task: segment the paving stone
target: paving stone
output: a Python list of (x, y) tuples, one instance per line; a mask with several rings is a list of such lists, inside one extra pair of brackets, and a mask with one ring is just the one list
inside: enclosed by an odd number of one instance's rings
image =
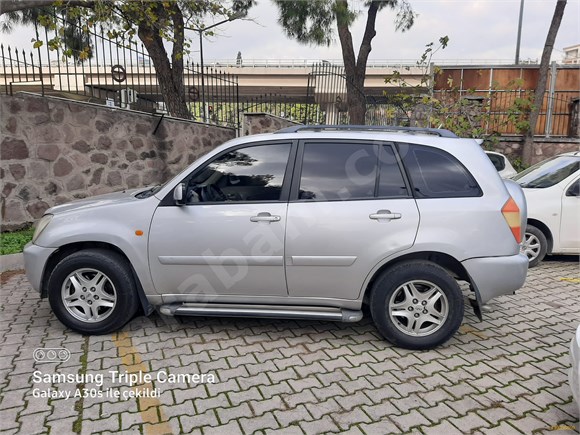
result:
[(239, 423), (235, 420), (231, 420), (228, 424), (225, 424), (213, 427), (209, 426), (204, 426), (202, 429), (203, 435), (221, 435), (225, 434), (234, 435), (243, 433)]
[[(380, 338), (368, 316), (357, 324), (335, 324), (331, 322), (224, 319), (166, 319), (158, 315), (136, 318), (123, 329), (124, 339), (117, 335), (84, 337), (64, 328), (54, 317), (46, 300), (38, 300), (22, 274), (2, 285), (0, 304), (0, 346), (8, 356), (0, 356), (0, 433), (70, 433), (78, 415), (74, 400), (32, 398), (31, 373), (38, 369), (46, 373), (77, 373), (87, 339), (87, 373), (104, 373), (104, 389), (111, 387), (108, 370), (166, 370), (171, 373), (213, 373), (219, 378), (216, 384), (160, 384), (160, 399), (120, 400), (105, 398), (84, 398), (82, 433), (140, 433), (169, 430), (175, 433), (306, 433), (343, 432), (355, 434), (395, 433), (399, 432), (445, 434), (465, 433), (498, 434), (549, 432), (558, 425), (576, 424), (578, 418), (568, 385), (569, 344), (574, 332), (570, 324), (580, 318), (580, 302), (576, 303), (578, 286), (558, 280), (563, 276), (578, 276), (577, 262), (550, 259), (530, 271), (526, 287), (513, 296), (503, 296), (492, 302), (481, 323), (468, 309), (459, 334), (437, 350), (419, 352), (396, 348)], [(72, 352), (70, 361), (60, 364), (37, 364), (31, 359), (34, 348), (64, 346)], [(150, 426), (142, 421), (159, 419), (158, 411), (164, 421)], [(75, 385), (56, 384), (51, 388), (74, 389)]]
[(44, 424), (50, 412), (47, 411), (45, 412), (29, 415), (25, 417), (21, 417), (18, 419), (21, 423), (19, 428), (19, 432), (23, 434), (33, 434), (48, 433), (48, 428)]
[(242, 428), (243, 432), (248, 433), (254, 433), (268, 429), (276, 429), (280, 427), (278, 423), (271, 412), (265, 414), (258, 417), (246, 418), (242, 418), (238, 419), (238, 422)]
[(425, 426), (421, 427), (421, 432), (427, 435), (443, 435), (441, 434), (450, 435), (463, 435), (464, 433), (451, 424), (448, 420), (443, 420), (439, 424), (431, 426)]
[(309, 435), (312, 434), (318, 434), (328, 432), (339, 432), (339, 428), (335, 422), (328, 416), (324, 416), (324, 417), (318, 420), (310, 422), (302, 422), (299, 424), (305, 434)]
[(330, 398), (325, 401), (321, 402), (317, 402), (307, 403), (304, 405), (310, 414), (315, 419), (320, 419), (322, 416), (327, 415), (334, 413), (338, 413), (346, 411), (344, 407), (334, 398)]
[[(209, 410), (202, 413), (198, 413), (191, 415), (183, 415), (179, 417), (182, 429), (184, 433), (191, 433), (195, 429), (203, 428), (205, 433), (208, 427), (213, 426), (218, 426), (219, 424), (215, 411), (216, 410)], [(237, 426), (237, 422), (233, 421), (227, 426)], [(237, 427), (238, 432), (232, 432), (235, 433), (239, 433), (239, 427)]]
[(399, 415), (392, 415), (391, 420), (399, 427), (400, 427), (402, 432), (408, 431), (412, 428), (417, 427), (422, 427), (430, 424), (429, 420), (426, 419), (421, 413), (416, 410), (412, 410), (411, 412), (405, 414)]

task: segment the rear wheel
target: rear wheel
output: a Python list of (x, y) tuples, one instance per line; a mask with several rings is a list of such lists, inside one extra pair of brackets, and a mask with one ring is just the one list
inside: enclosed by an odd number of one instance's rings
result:
[(425, 261), (410, 261), (395, 266), (384, 273), (373, 286), (370, 303), (372, 317), (380, 333), (389, 341), (398, 346), (410, 349), (431, 349), (449, 340), (458, 329), (463, 319), (464, 307), (463, 295), (456, 281), (444, 269), (433, 263)]
[(535, 226), (528, 224), (525, 231), (524, 240), (521, 247), (521, 252), (525, 254), (528, 258), (530, 268), (535, 266), (543, 260), (547, 252), (547, 246), (548, 244), (547, 239), (543, 232)]
[(104, 334), (116, 331), (132, 318), (137, 310), (138, 304), (137, 295), (133, 278), (126, 260), (115, 252), (104, 250), (84, 250), (72, 254), (59, 262), (51, 274), (48, 283), (48, 295), (50, 304), (56, 316), (67, 327), (83, 334)]

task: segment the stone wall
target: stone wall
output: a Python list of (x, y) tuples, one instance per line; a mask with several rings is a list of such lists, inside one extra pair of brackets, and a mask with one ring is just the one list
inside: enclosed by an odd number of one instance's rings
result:
[(265, 113), (244, 113), (243, 122), (243, 135), (259, 134), (273, 132), (288, 127), (301, 124), (300, 123)]
[[(580, 151), (580, 138), (534, 138), (534, 150), (532, 164), (562, 153), (574, 151)], [(523, 138), (517, 137), (502, 137), (498, 145), (493, 150), (504, 154), (511, 160), (522, 157), (523, 147)]]
[(124, 189), (144, 186), (163, 182), (180, 171), (187, 165), (220, 144), (235, 137), (235, 130), (164, 117), (159, 124), (160, 116), (55, 98), (20, 93), (13, 96), (3, 95), (0, 100), (0, 177), (2, 181), (0, 204), (3, 230), (19, 228), (39, 218), (48, 207), (73, 200)]

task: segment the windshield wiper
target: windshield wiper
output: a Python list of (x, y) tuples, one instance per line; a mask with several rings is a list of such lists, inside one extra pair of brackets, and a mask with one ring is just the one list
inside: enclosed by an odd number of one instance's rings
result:
[(137, 198), (142, 199), (147, 198), (155, 194), (157, 189), (161, 186), (160, 185), (156, 185), (152, 187), (151, 188), (141, 192), (140, 192), (134, 196)]

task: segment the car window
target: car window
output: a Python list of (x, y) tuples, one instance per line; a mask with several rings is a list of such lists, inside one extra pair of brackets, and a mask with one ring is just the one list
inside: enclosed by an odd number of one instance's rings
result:
[(504, 170), (505, 168), (505, 162), (503, 157), (496, 154), (486, 153), (488, 157), (498, 172)]
[(580, 159), (575, 156), (557, 156), (534, 165), (512, 178), (525, 188), (545, 188), (550, 187), (562, 181), (580, 169)]
[(284, 177), (290, 151), (291, 144), (270, 144), (237, 149), (221, 155), (208, 164), (200, 171), (196, 171), (187, 183), (186, 200), (188, 204), (203, 202), (253, 201), (276, 201), (280, 199)]
[(578, 179), (568, 188), (566, 192), (566, 196), (576, 197), (580, 196), (580, 179)]
[(427, 146), (410, 144), (399, 144), (399, 151), (412, 182), (415, 194), (419, 198), (471, 197), (480, 196), (482, 192), (474, 178), (457, 159), (445, 151)]
[(383, 146), (381, 148), (380, 161), (379, 182), (378, 197), (390, 197), (409, 196), (409, 194), (402, 173), (392, 146)]
[(377, 146), (370, 144), (323, 143), (305, 143), (298, 198), (302, 200), (345, 200), (374, 198), (378, 165)]

